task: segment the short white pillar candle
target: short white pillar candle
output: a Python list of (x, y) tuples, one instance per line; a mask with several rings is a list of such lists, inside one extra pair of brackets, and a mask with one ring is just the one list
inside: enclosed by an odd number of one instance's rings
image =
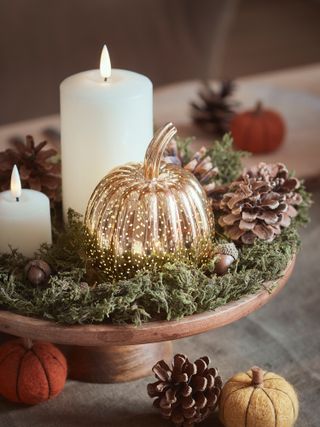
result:
[(51, 244), (51, 229), (50, 206), (48, 197), (44, 194), (37, 191), (26, 189), (21, 189), (20, 177), (16, 166), (14, 166), (11, 178), (11, 190), (0, 193), (0, 253), (6, 253), (10, 252), (10, 247), (17, 250), (24, 255), (31, 258), (43, 243)]

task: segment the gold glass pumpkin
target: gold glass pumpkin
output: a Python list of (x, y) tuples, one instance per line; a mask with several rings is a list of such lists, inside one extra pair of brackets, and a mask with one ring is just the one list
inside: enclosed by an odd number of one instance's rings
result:
[(162, 162), (162, 155), (167, 145), (176, 133), (176, 129), (170, 122), (157, 132), (148, 147), (143, 164), (127, 164), (113, 169), (97, 186), (90, 199), (85, 216), (85, 224), (89, 240), (89, 256), (96, 266), (113, 278), (126, 278), (131, 276), (138, 270), (162, 263), (172, 258), (200, 262), (210, 256), (211, 242), (213, 234), (213, 218), (206, 195), (200, 184), (192, 174), (180, 167)]

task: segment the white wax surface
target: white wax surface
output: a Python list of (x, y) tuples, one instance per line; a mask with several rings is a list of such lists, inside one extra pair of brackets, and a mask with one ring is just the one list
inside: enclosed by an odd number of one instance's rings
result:
[(33, 190), (23, 189), (18, 202), (10, 191), (0, 192), (0, 253), (6, 253), (10, 252), (10, 246), (14, 249), (18, 249), (22, 254), (28, 257), (32, 257), (35, 251), (39, 249), (40, 245), (44, 243), (51, 243), (51, 229), (50, 206), (48, 197), (42, 193)]
[(142, 161), (147, 147), (153, 135), (152, 83), (145, 76), (125, 70), (112, 69), (112, 75), (105, 83), (98, 70), (87, 71), (72, 76), (63, 81), (60, 87), (61, 111), (62, 165), (63, 205), (65, 216), (69, 206), (80, 213), (84, 214), (90, 197), (94, 189), (101, 179), (112, 169), (118, 165), (132, 161)]

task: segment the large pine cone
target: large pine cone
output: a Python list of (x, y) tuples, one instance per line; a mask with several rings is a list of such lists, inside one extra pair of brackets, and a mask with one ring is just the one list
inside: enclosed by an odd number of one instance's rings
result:
[(159, 361), (153, 368), (153, 372), (158, 380), (154, 383), (148, 384), (147, 390), (150, 397), (152, 398), (156, 397), (153, 403), (154, 407), (158, 408), (164, 418), (169, 419), (177, 426), (189, 427), (204, 420), (217, 405), (222, 386), (222, 381), (218, 373), (217, 369), (208, 367), (210, 362), (209, 358), (205, 356), (191, 363), (185, 355), (179, 354), (174, 356), (171, 369), (164, 361)]
[(218, 88), (211, 86), (210, 83), (204, 83), (203, 86), (199, 92), (199, 100), (191, 103), (192, 112), (191, 112), (193, 121), (205, 131), (217, 137), (221, 137), (230, 130), (230, 124), (231, 120), (234, 115), (234, 109), (236, 105), (230, 98), (234, 91), (235, 87), (234, 83), (231, 81), (222, 81)]
[(301, 195), (296, 191), (300, 184), (298, 179), (294, 177), (289, 177), (287, 168), (282, 164), (270, 164), (260, 163), (259, 165), (250, 169), (246, 170), (240, 178), (230, 184), (229, 188), (222, 198), (219, 203), (222, 214), (219, 219), (219, 223), (224, 229), (227, 236), (235, 241), (240, 241), (246, 244), (252, 244), (256, 238), (268, 241), (272, 241), (275, 237), (281, 233), (281, 228), (290, 226), (291, 221), (297, 214), (295, 207), (299, 205), (302, 201)]
[(182, 153), (174, 139), (167, 148), (164, 154), (164, 162), (169, 163), (175, 164), (181, 167), (190, 172), (196, 177), (203, 187), (206, 193), (208, 194), (213, 191), (216, 186), (215, 180), (219, 173), (218, 167), (212, 165), (212, 160), (207, 149), (203, 147), (198, 151), (192, 155), (191, 159), (185, 160), (183, 151)]
[(43, 192), (50, 198), (51, 202), (59, 202), (61, 199), (61, 170), (60, 163), (53, 161), (54, 157), (59, 153), (54, 148), (46, 149), (46, 140), (36, 145), (32, 136), (28, 135), (25, 142), (19, 138), (15, 138), (11, 140), (11, 147), (0, 153), (0, 189), (7, 190), (10, 185), (10, 179), (13, 166), (16, 164), (19, 170), (21, 180), (23, 188), (28, 188)]

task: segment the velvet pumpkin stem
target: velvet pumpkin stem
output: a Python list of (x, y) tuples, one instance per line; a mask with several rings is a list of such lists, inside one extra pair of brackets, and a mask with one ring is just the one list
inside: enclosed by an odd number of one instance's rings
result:
[(33, 345), (33, 341), (29, 338), (23, 338), (22, 341), (23, 339), (23, 343), (24, 347), (28, 350), (31, 349)]
[(151, 141), (148, 147), (145, 155), (144, 164), (144, 175), (147, 180), (151, 180), (158, 177), (160, 172), (160, 166), (162, 157), (166, 147), (178, 130), (175, 127), (172, 123), (168, 123), (158, 130)]
[(252, 374), (252, 384), (255, 388), (262, 387), (263, 385), (263, 381), (264, 371), (259, 367), (255, 366), (251, 368)]
[(263, 104), (261, 100), (258, 100), (255, 107), (254, 112), (255, 115), (260, 115), (262, 113), (263, 109)]

